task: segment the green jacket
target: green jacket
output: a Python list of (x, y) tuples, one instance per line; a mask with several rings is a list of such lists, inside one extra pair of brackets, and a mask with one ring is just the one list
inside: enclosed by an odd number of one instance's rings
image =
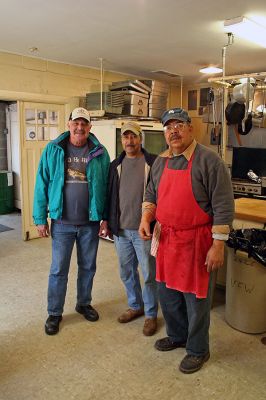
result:
[[(63, 191), (65, 176), (64, 160), (65, 158), (65, 148), (70, 136), (70, 132), (68, 131), (63, 133), (57, 138), (47, 144), (42, 154), (37, 173), (34, 193), (33, 214), (34, 223), (37, 225), (42, 225), (47, 223), (48, 212), (51, 219), (59, 219), (62, 217), (63, 205)], [(91, 132), (88, 139), (95, 145), (89, 153), (89, 159), (86, 170), (88, 184), (89, 196), (88, 213), (90, 221), (99, 221), (106, 218), (106, 203), (108, 175), (110, 160), (108, 152), (105, 148)]]

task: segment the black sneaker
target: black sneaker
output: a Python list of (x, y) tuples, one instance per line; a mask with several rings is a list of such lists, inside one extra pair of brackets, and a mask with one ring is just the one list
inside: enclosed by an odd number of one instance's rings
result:
[(203, 356), (200, 356), (186, 355), (182, 361), (181, 362), (179, 368), (181, 372), (189, 374), (189, 373), (193, 373), (197, 371), (202, 368), (203, 364), (207, 361), (208, 361), (210, 357), (210, 353), (209, 352)]
[(97, 311), (90, 305), (84, 306), (76, 305), (75, 310), (79, 313), (85, 316), (83, 317), (89, 321), (93, 322), (98, 320), (99, 319), (99, 315)]
[(186, 347), (186, 343), (180, 343), (172, 341), (173, 340), (169, 337), (165, 337), (165, 338), (160, 339), (155, 342), (155, 348), (160, 351), (170, 351), (177, 348), (184, 348)]
[(62, 319), (62, 316), (56, 316), (50, 315), (46, 321), (45, 326), (45, 333), (48, 335), (54, 335), (58, 333), (59, 329), (59, 325)]

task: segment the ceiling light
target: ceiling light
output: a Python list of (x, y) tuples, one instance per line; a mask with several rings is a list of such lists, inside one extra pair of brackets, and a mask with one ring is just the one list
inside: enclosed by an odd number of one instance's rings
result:
[(212, 66), (208, 67), (206, 67), (199, 70), (199, 72), (206, 74), (215, 74), (223, 72), (224, 71), (220, 68)]
[(238, 17), (231, 19), (224, 21), (224, 28), (226, 32), (230, 32), (237, 36), (238, 36), (247, 40), (255, 43), (263, 47), (266, 47), (266, 27), (265, 27), (254, 22), (245, 17)]

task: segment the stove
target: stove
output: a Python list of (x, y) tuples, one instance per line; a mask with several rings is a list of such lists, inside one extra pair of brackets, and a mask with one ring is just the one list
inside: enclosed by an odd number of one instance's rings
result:
[(252, 182), (248, 180), (238, 179), (232, 179), (232, 184), (234, 193), (244, 193), (248, 195), (258, 195), (262, 196), (266, 195), (266, 187), (262, 186), (262, 183), (258, 183)]

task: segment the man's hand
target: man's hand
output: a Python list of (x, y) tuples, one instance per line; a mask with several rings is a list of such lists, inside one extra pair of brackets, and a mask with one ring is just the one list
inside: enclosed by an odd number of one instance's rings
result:
[(217, 269), (221, 268), (223, 266), (224, 258), (224, 242), (225, 241), (213, 239), (213, 244), (207, 253), (205, 265), (207, 266), (207, 271), (210, 272)]
[(152, 236), (151, 232), (150, 231), (150, 223), (148, 221), (144, 220), (142, 220), (140, 224), (138, 232), (139, 232), (140, 237), (144, 240), (151, 240)]
[(43, 225), (37, 225), (37, 229), (39, 237), (49, 237), (50, 234), (49, 225), (47, 224)]
[(109, 229), (108, 228), (108, 224), (106, 220), (102, 220), (100, 226), (99, 233), (98, 235), (102, 237), (106, 237), (109, 236), (110, 238), (111, 233)]

